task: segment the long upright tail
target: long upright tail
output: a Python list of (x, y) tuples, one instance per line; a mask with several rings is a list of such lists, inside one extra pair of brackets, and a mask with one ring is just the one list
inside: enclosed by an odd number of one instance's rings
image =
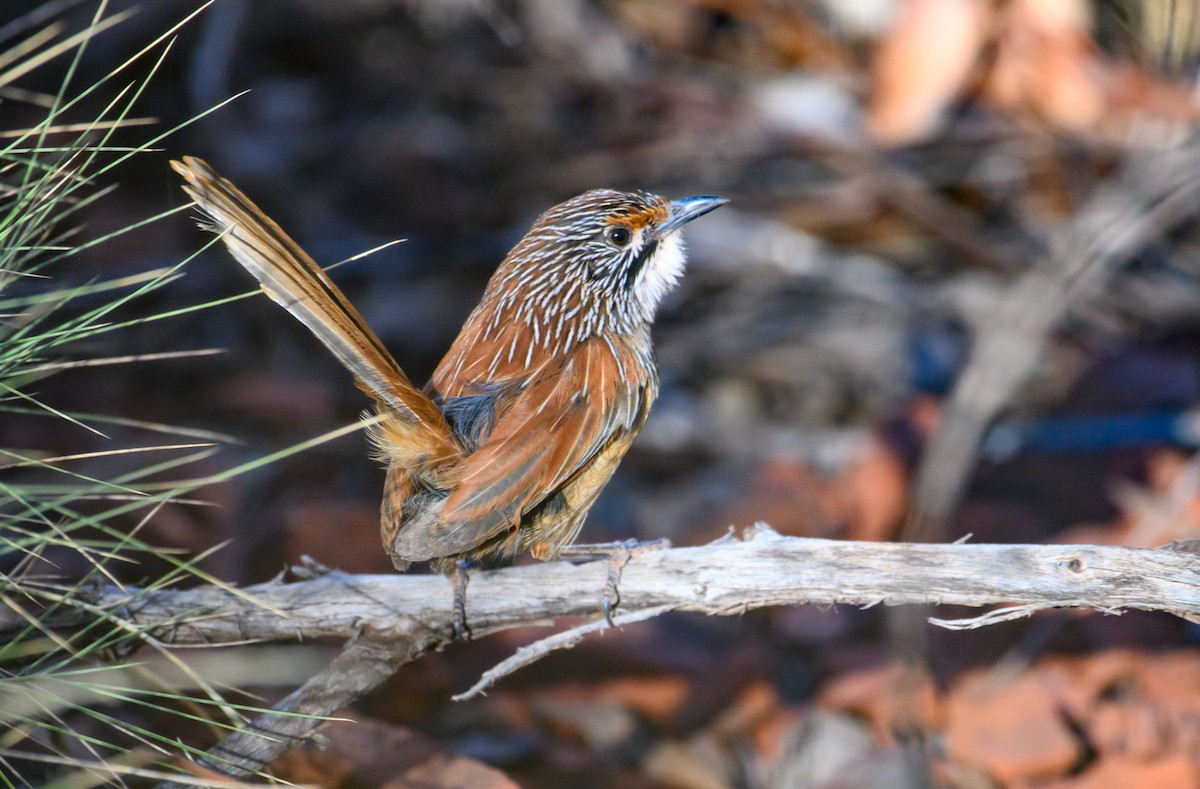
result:
[(346, 297), (309, 255), (235, 186), (217, 174), (207, 163), (194, 157), (183, 157), (183, 161), (172, 161), (170, 166), (188, 182), (183, 188), (212, 223), (211, 229), (218, 232), (231, 253), (261, 284), (267, 295), (294, 315), (316, 335), (353, 374), (361, 387), (399, 420), (389, 419), (386, 425), (391, 452), (432, 461), (452, 457), (462, 452), (449, 426), (436, 405), (413, 384)]

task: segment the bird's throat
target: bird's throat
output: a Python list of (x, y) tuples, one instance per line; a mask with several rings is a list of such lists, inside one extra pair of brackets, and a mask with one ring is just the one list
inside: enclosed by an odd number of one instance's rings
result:
[(658, 249), (659, 241), (656, 239), (648, 241), (631, 262), (625, 273), (624, 287), (627, 291), (632, 289), (635, 285), (638, 275), (654, 255)]

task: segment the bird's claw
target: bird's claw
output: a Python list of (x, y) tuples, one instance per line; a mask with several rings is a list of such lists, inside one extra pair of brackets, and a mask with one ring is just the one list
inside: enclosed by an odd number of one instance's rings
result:
[(614, 616), (620, 604), (619, 584), (625, 567), (631, 559), (640, 554), (670, 548), (670, 540), (662, 539), (642, 542), (635, 539), (611, 543), (576, 545), (563, 549), (560, 554), (563, 558), (606, 558), (608, 562), (602, 609), (605, 620), (610, 627), (615, 627)]
[(456, 561), (450, 575), (453, 591), (452, 622), (453, 639), (461, 643), (472, 640), (472, 632), (466, 618), (466, 590), (469, 582), (468, 563), (461, 559)]

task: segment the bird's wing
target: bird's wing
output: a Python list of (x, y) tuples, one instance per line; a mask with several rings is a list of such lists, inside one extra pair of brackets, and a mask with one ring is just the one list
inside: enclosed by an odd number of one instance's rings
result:
[(449, 426), (434, 402), (412, 384), (393, 357), (332, 280), (299, 245), (231, 183), (217, 174), (207, 163), (192, 156), (170, 164), (186, 181), (185, 191), (209, 219), (235, 259), (259, 281), (267, 295), (302, 321), (354, 375), (360, 386), (397, 419), (388, 419), (384, 452), (430, 459), (452, 457), (460, 451)]
[(629, 369), (631, 356), (610, 346), (602, 339), (594, 338), (578, 346), (561, 366), (551, 361), (498, 416), (491, 434), (476, 451), (464, 458), (455, 475), (455, 483), (436, 520), (402, 525), (394, 545), (399, 554), (413, 561), (467, 552), (521, 522), (521, 517), (559, 491), (567, 483), (586, 469), (602, 450), (639, 428), (647, 410), (647, 377), (642, 369)]

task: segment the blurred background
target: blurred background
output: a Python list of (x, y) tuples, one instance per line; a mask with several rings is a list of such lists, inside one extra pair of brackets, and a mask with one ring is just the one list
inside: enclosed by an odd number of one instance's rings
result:
[[(581, 541), (668, 537), (677, 545), (700, 544), (760, 520), (789, 535), (871, 540), (1098, 543), (1149, 547), (1196, 537), (1200, 515), (1200, 271), (1196, 73), (1200, 58), (1200, 3), (1060, 0), (219, 0), (183, 29), (137, 106), (161, 131), (239, 95), (122, 168), (119, 188), (82, 212), (87, 236), (98, 236), (184, 202), (167, 159), (196, 154), (238, 185), (322, 263), (334, 263), (397, 238), (406, 239), (333, 274), (415, 381), (427, 379), (499, 261), (542, 209), (591, 187), (644, 188), (669, 196), (712, 192), (732, 202), (689, 228), (690, 272), (662, 309), (655, 333), (664, 390), (645, 430), (591, 514)], [(1200, 785), (1200, 659), (1194, 626), (1168, 615), (1051, 613), (970, 633), (948, 633), (887, 611), (808, 607), (754, 612), (734, 619), (673, 615), (594, 638), (510, 678), (485, 699), (455, 705), (447, 698), (542, 630), (507, 633), (422, 658), (352, 711), (359, 725), (330, 727), (328, 749), (298, 751), (276, 767), (280, 777), (338, 787), (384, 786), (869, 787), (1191, 787)], [(197, 475), (250, 460), (353, 421), (368, 403), (337, 362), (285, 311), (257, 296), (71, 348), (74, 357), (221, 348), (219, 355), (70, 371), (41, 383), (38, 396), (64, 410), (112, 413), (236, 436)], [(265, 581), (304, 555), (349, 572), (391, 572), (378, 538), (379, 470), (353, 434), (201, 492), (212, 506), (166, 505), (142, 529), (143, 538), (198, 553), (228, 540), (202, 567), (239, 585)], [(181, 260), (209, 240), (182, 213), (96, 248), (72, 262), (71, 277), (130, 275)], [(198, 5), (192, 0), (116, 1), (107, 10), (138, 12), (91, 42), (80, 73), (105, 74)], [(250, 290), (251, 280), (221, 249), (210, 249), (137, 308), (166, 311)], [(57, 19), (74, 30), (93, 17), (95, 2), (5, 0), (0, 35), (20, 38)], [(106, 444), (70, 424), (5, 419), (5, 441), (80, 453)], [(34, 123), (38, 107), (10, 89), (0, 107), (6, 129)], [(52, 91), (61, 74), (48, 67), (20, 80), (22, 91)], [(927, 670), (900, 671), (895, 654), (919, 654)], [(123, 571), (133, 584), (154, 571), (144, 564)]]

